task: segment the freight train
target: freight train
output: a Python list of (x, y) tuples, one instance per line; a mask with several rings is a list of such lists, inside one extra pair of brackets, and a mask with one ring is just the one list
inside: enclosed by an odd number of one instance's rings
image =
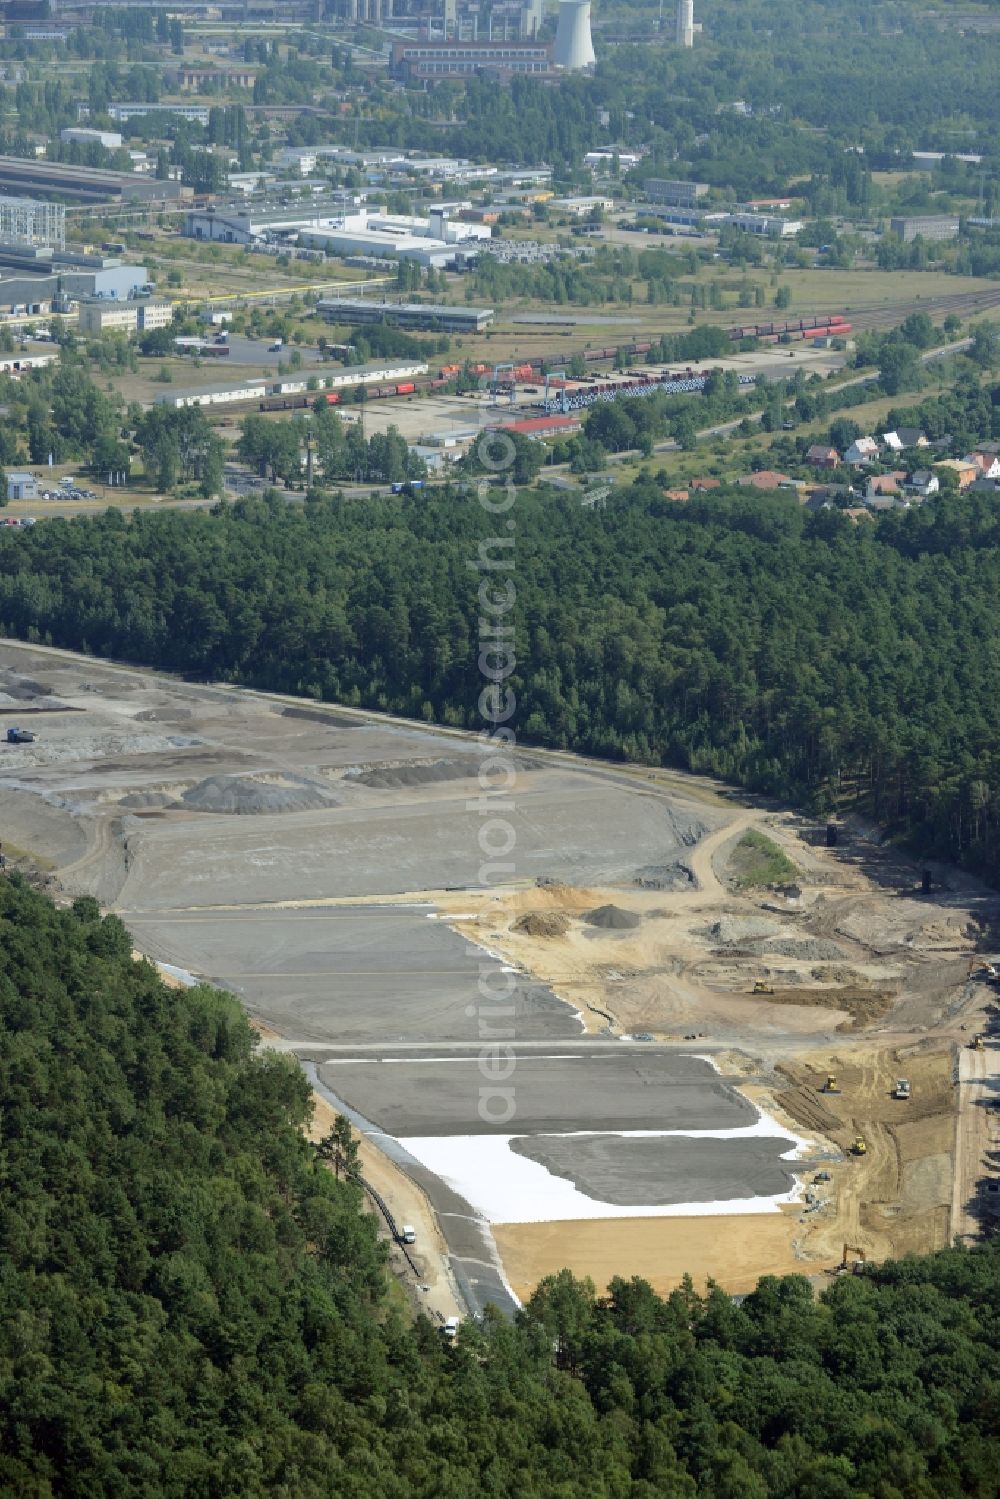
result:
[[(538, 378), (543, 365), (549, 368), (567, 367), (577, 355), (586, 363), (596, 363), (614, 359), (619, 354), (627, 360), (648, 354), (653, 346), (651, 342), (638, 342), (628, 344), (576, 351), (566, 351), (544, 356), (537, 356), (514, 365), (512, 369), (504, 372), (507, 379), (522, 380), (534, 380)], [(438, 371), (438, 379), (444, 384), (460, 372), (460, 366), (453, 364), (442, 366)], [(479, 362), (468, 366), (467, 372), (474, 375), (485, 375), (493, 373), (494, 366)]]
[[(634, 374), (630, 380), (618, 382), (595, 381), (570, 391), (565, 391), (561, 382), (557, 382), (557, 394), (550, 394), (546, 402), (546, 410), (570, 412), (586, 409), (600, 401), (612, 401), (626, 397), (644, 397), (659, 393), (671, 395), (702, 393), (709, 377), (688, 371), (660, 374)], [(754, 375), (739, 375), (740, 387), (752, 386), (756, 383)]]
[[(263, 411), (293, 410), (312, 408), (317, 398), (316, 393), (282, 396), (272, 396), (261, 399), (258, 404), (258, 410)], [(365, 387), (367, 400), (386, 398), (396, 396), (406, 396), (414, 394), (417, 388), (416, 382), (409, 381), (393, 384)], [(330, 406), (341, 404), (343, 400), (342, 394), (338, 392), (324, 393), (322, 397), (326, 404)]]
[(785, 335), (794, 338), (846, 335), (851, 332), (851, 326), (842, 315), (803, 318), (782, 323), (769, 322), (735, 327), (728, 330), (730, 339), (734, 342), (751, 338), (773, 342)]

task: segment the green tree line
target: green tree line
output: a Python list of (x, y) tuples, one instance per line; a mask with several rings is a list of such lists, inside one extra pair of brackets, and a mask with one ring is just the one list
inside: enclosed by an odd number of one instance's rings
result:
[[(593, 510), (554, 489), (520, 492), (517, 502), (518, 733), (540, 743), (709, 772), (825, 811), (833, 802), (855, 804), (922, 847), (1000, 878), (1000, 765), (995, 750), (1000, 722), (1000, 513), (989, 495), (947, 496), (860, 528), (839, 514), (804, 512), (795, 497), (733, 490), (675, 505), (652, 478), (643, 477)], [(45, 523), (24, 534), (0, 534), (0, 628), (6, 633), (186, 672), (478, 728), (478, 606), (475, 577), (466, 564), (495, 525), (471, 492), (442, 486), (407, 498), (320, 499), (301, 510), (250, 499), (206, 513), (120, 514)]]
[(311, 1109), (308, 1085), (292, 1059), (263, 1053), (235, 999), (208, 988), (167, 989), (150, 963), (132, 960), (129, 932), (87, 897), (61, 910), (16, 877), (0, 880), (0, 1083), (4, 1104), (4, 1167), (0, 1190), (0, 1491), (26, 1499), (84, 1495), (298, 1499), (425, 1499), (478, 1495), (530, 1499), (993, 1499), (1000, 1462), (1000, 1250), (953, 1250), (840, 1278), (817, 1300), (805, 1278), (766, 1279), (738, 1306), (718, 1288), (699, 1296), (689, 1282), (663, 1299), (641, 1280), (613, 1279), (605, 1296), (564, 1272), (545, 1280), (512, 1325), (493, 1313), (462, 1326), (454, 1345), (389, 1294), (384, 1254), (356, 1186), (336, 1179), (302, 1133)]

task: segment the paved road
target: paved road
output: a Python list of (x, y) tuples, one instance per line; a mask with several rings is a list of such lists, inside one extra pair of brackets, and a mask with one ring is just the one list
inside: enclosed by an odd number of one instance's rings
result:
[[(952, 1236), (967, 1242), (981, 1239), (985, 1201), (991, 1194), (985, 1190), (990, 1179), (996, 1183), (1000, 1174), (1000, 1111), (1000, 1044), (988, 1041), (983, 1052), (963, 1047), (958, 1059), (959, 1091), (952, 1213)], [(995, 1208), (1000, 1214), (1000, 1198), (998, 1194)]]

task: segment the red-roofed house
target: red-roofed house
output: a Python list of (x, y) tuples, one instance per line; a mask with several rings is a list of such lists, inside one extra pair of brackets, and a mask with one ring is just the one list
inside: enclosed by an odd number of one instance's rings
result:
[(810, 466), (820, 468), (832, 468), (838, 466), (840, 461), (839, 453), (835, 448), (821, 444), (815, 444), (808, 449), (805, 457), (806, 461)]
[(787, 475), (772, 470), (762, 470), (758, 472), (742, 476), (738, 482), (743, 485), (748, 485), (763, 490), (775, 490), (784, 485), (793, 485), (794, 481)]

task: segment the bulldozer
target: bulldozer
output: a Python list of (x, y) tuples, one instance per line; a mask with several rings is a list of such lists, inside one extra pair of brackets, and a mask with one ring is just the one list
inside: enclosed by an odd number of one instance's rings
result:
[(859, 1157), (867, 1154), (867, 1143), (863, 1137), (858, 1136), (851, 1145), (850, 1149), (852, 1154)]
[(842, 1091), (838, 1084), (836, 1074), (829, 1074), (821, 1090), (825, 1094), (840, 1094)]
[(752, 992), (755, 996), (759, 994), (766, 995), (774, 995), (774, 987), (763, 980), (755, 980), (753, 986)]

